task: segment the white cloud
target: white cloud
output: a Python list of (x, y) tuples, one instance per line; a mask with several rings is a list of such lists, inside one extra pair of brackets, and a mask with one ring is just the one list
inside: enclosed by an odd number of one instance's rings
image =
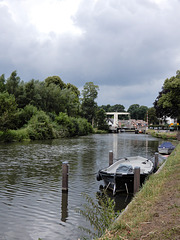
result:
[[(143, 96), (143, 93), (136, 95), (131, 90), (138, 86), (138, 93), (142, 88), (146, 93), (150, 81), (155, 87), (154, 78), (158, 84), (162, 84), (162, 79), (173, 76), (179, 68), (180, 62), (179, 54), (180, 50), (179, 14), (180, 10), (180, 1), (176, 0), (169, 1), (167, 0), (125, 0), (119, 1), (111, 0), (16, 0), (2, 0), (0, 3), (0, 19), (1, 23), (0, 28), (1, 35), (0, 42), (0, 74), (4, 73), (8, 76), (13, 70), (17, 70), (18, 74), (24, 81), (28, 81), (33, 78), (42, 80), (51, 75), (59, 75), (65, 82), (69, 82), (79, 87), (83, 86), (85, 82), (92, 81), (100, 86), (100, 94), (101, 104), (105, 103), (114, 104), (118, 103), (119, 99), (129, 104), (130, 101), (135, 102), (136, 98), (140, 101), (139, 95)], [(147, 105), (151, 105), (159, 90), (155, 88), (150, 87), (151, 91), (146, 99)], [(120, 98), (118, 92), (111, 95), (104, 89), (109, 89), (122, 91), (130, 93)], [(143, 98), (141, 105), (146, 101)]]

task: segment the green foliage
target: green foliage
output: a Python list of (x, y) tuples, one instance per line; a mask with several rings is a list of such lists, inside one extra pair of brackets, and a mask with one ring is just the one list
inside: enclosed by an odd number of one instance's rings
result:
[(18, 94), (18, 87), (20, 82), (20, 78), (21, 77), (17, 76), (17, 72), (15, 71), (14, 70), (11, 74), (11, 76), (7, 79), (6, 84), (6, 89), (9, 94), (12, 94), (16, 97)]
[(51, 76), (45, 79), (45, 84), (47, 88), (50, 84), (53, 84), (60, 87), (60, 89), (62, 89), (66, 88), (66, 85), (59, 76)]
[(59, 125), (63, 126), (64, 129), (69, 136), (78, 136), (87, 135), (87, 134), (92, 132), (92, 126), (88, 123), (86, 119), (70, 117), (65, 113), (62, 113), (62, 112), (56, 117), (56, 121)]
[(14, 126), (14, 119), (17, 107), (16, 101), (14, 96), (6, 92), (2, 93), (0, 93), (0, 129), (4, 131), (6, 131), (8, 129), (12, 129)]
[(149, 124), (153, 124), (154, 125), (159, 123), (157, 122), (159, 122), (157, 117), (156, 114), (156, 110), (153, 106), (152, 108), (149, 108), (148, 111), (148, 122)]
[(48, 117), (45, 112), (41, 111), (38, 111), (30, 120), (28, 123), (28, 127), (27, 128), (29, 136), (30, 139), (35, 140), (52, 139), (56, 137), (53, 128), (52, 124), (50, 121), (49, 115)]
[(27, 105), (23, 108), (25, 109), (19, 109), (19, 110), (16, 114), (16, 126), (19, 128), (23, 127), (24, 125), (28, 123), (28, 122), (32, 117), (32, 116), (36, 114), (37, 112), (38, 111), (36, 107), (32, 105)]
[(98, 195), (97, 194), (97, 198), (98, 202), (96, 203), (89, 195), (85, 194), (83, 194), (84, 197), (87, 203), (84, 204), (83, 209), (84, 210), (81, 209), (77, 210), (85, 219), (89, 221), (94, 230), (94, 231), (91, 230), (86, 228), (80, 227), (83, 230), (91, 236), (94, 237), (99, 237), (103, 235), (105, 233), (106, 229), (109, 229), (110, 225), (114, 222), (118, 215), (118, 213), (115, 213), (115, 205), (114, 200), (110, 199), (104, 191), (103, 197)]
[(102, 109), (98, 109), (96, 113), (96, 117), (95, 119), (98, 130), (107, 130), (109, 129), (108, 125), (106, 121), (106, 114), (105, 110), (101, 108)]
[(6, 142), (19, 141), (28, 140), (29, 138), (28, 132), (27, 129), (19, 129), (17, 130), (8, 130), (4, 132), (3, 131), (1, 135), (0, 133), (0, 141)]
[(125, 112), (125, 107), (124, 106), (120, 104), (116, 104), (111, 106), (110, 104), (106, 105), (103, 105), (99, 107), (105, 110), (105, 112)]
[(95, 101), (96, 97), (97, 99), (99, 87), (92, 82), (88, 82), (84, 85), (84, 89), (82, 91), (82, 104), (81, 106), (82, 110), (82, 114), (91, 124), (93, 120), (94, 119), (97, 107), (97, 103)]
[(154, 103), (154, 106), (159, 117), (170, 116), (168, 117), (177, 118), (180, 120), (180, 77), (180, 71), (178, 71), (177, 70), (175, 78), (174, 76), (169, 79), (167, 79), (165, 80), (163, 85), (162, 90), (159, 94)]
[(4, 92), (5, 90), (5, 76), (3, 73), (0, 77), (0, 92)]
[[(31, 139), (44, 139), (65, 136), (85, 135), (93, 131), (91, 126), (86, 119), (80, 118), (81, 107), (79, 98), (80, 92), (77, 87), (69, 83), (67, 85), (62, 81), (60, 77), (56, 76), (49, 77), (42, 81), (32, 79), (31, 81), (23, 83), (15, 70), (6, 81), (4, 74), (0, 75), (0, 130), (5, 131), (12, 129), (20, 129), (25, 126)], [(85, 87), (86, 91), (88, 86), (91, 93), (91, 99), (97, 98), (97, 89), (98, 87), (93, 84), (89, 84)], [(5, 135), (8, 140), (11, 136), (13, 141), (15, 138), (11, 131)], [(95, 107), (92, 112), (91, 109), (92, 105), (88, 105), (91, 111), (90, 115), (94, 117), (95, 111)], [(56, 117), (60, 113), (64, 113), (62, 119), (60, 114), (58, 121), (55, 121)], [(85, 115), (88, 119), (89, 116), (88, 108)], [(98, 106), (95, 102), (94, 107)], [(65, 122), (58, 123), (61, 120)]]
[(132, 119), (141, 120), (146, 120), (146, 116), (148, 109), (149, 108), (145, 106), (141, 106), (138, 104), (134, 104), (132, 105), (128, 108), (128, 112), (130, 113)]

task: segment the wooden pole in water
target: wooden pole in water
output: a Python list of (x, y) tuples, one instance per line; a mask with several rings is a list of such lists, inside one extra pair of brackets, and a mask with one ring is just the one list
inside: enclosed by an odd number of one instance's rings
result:
[(139, 191), (140, 183), (140, 167), (135, 167), (134, 170), (134, 194), (135, 194)]
[(68, 192), (68, 162), (63, 162), (62, 165), (62, 192)]
[(109, 166), (113, 164), (113, 151), (109, 151)]
[(156, 151), (155, 156), (154, 167), (154, 171), (157, 171), (159, 163), (159, 155)]

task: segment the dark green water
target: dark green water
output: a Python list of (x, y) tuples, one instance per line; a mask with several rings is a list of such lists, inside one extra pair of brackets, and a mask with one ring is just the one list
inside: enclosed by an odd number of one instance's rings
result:
[[(140, 155), (145, 157), (152, 158), (157, 150), (160, 140), (147, 135), (130, 133), (115, 134), (94, 135), (69, 139), (62, 139), (50, 141), (24, 143), (0, 144), (0, 235), (0, 239), (5, 240), (38, 240), (39, 237), (43, 240), (63, 240), (76, 239), (80, 238), (83, 234), (78, 227), (81, 226), (88, 226), (88, 223), (76, 211), (77, 208), (81, 208), (85, 200), (82, 196), (82, 193), (88, 193), (91, 197), (95, 198), (95, 194), (99, 191), (99, 187), (102, 182), (96, 181), (96, 174), (98, 170), (108, 165), (108, 158), (110, 149), (114, 152), (114, 159), (126, 156)], [(68, 194), (62, 194), (61, 188), (62, 182), (62, 161), (69, 161), (69, 189)], [(124, 209), (131, 199), (125, 195), (117, 195), (115, 198), (117, 210)]]

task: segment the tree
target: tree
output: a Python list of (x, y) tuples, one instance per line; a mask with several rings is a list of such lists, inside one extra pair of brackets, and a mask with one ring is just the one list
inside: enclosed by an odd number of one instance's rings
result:
[(18, 75), (17, 77), (17, 72), (15, 71), (13, 71), (8, 79), (7, 78), (6, 85), (6, 89), (9, 94), (13, 94), (16, 98), (18, 95), (18, 89), (20, 81), (20, 77)]
[(164, 82), (162, 89), (162, 90), (159, 94), (154, 103), (154, 106), (159, 117), (166, 117), (166, 116), (179, 119), (178, 120), (179, 122), (180, 118), (180, 85), (180, 70), (177, 70), (175, 78), (174, 76), (169, 79), (167, 78)]
[(103, 105), (99, 107), (105, 110), (105, 112), (125, 112), (125, 107), (124, 106), (120, 104), (116, 104), (111, 106), (110, 104), (106, 105)]
[(156, 114), (156, 109), (153, 107), (152, 107), (148, 109), (148, 124), (152, 124), (155, 125), (159, 123), (157, 122), (159, 122), (157, 117)]
[(147, 114), (148, 108), (147, 106), (143, 106), (143, 105), (139, 107), (138, 112), (138, 119), (145, 120), (146, 121)]
[(96, 113), (96, 119), (95, 117), (96, 123), (96, 124), (99, 130), (107, 130), (109, 129), (108, 125), (106, 121), (106, 112), (103, 110), (105, 109), (99, 108)]
[(129, 113), (130, 111), (131, 118), (134, 119), (139, 120), (137, 119), (142, 120), (146, 120), (146, 116), (148, 108), (149, 107), (143, 106), (138, 105), (140, 104), (134, 104), (130, 106), (128, 110)]
[(0, 126), (0, 130), (5, 131), (14, 127), (14, 120), (16, 112), (17, 106), (14, 96), (6, 92), (2, 93), (0, 93)]
[(45, 79), (45, 84), (47, 87), (51, 84), (53, 83), (54, 84), (58, 86), (62, 89), (66, 88), (66, 85), (59, 76), (51, 76)]
[(97, 103), (95, 101), (96, 97), (97, 99), (99, 87), (92, 82), (88, 82), (84, 85), (84, 89), (82, 91), (82, 113), (84, 117), (88, 120), (88, 122), (92, 123), (93, 126), (93, 122), (95, 115), (97, 107)]
[(138, 105), (140, 104), (135, 104), (131, 105), (128, 109), (129, 114), (130, 113), (132, 119), (136, 119), (137, 121), (138, 117), (138, 110), (140, 106)]
[(5, 90), (5, 76), (3, 73), (0, 77), (0, 92), (6, 91)]

